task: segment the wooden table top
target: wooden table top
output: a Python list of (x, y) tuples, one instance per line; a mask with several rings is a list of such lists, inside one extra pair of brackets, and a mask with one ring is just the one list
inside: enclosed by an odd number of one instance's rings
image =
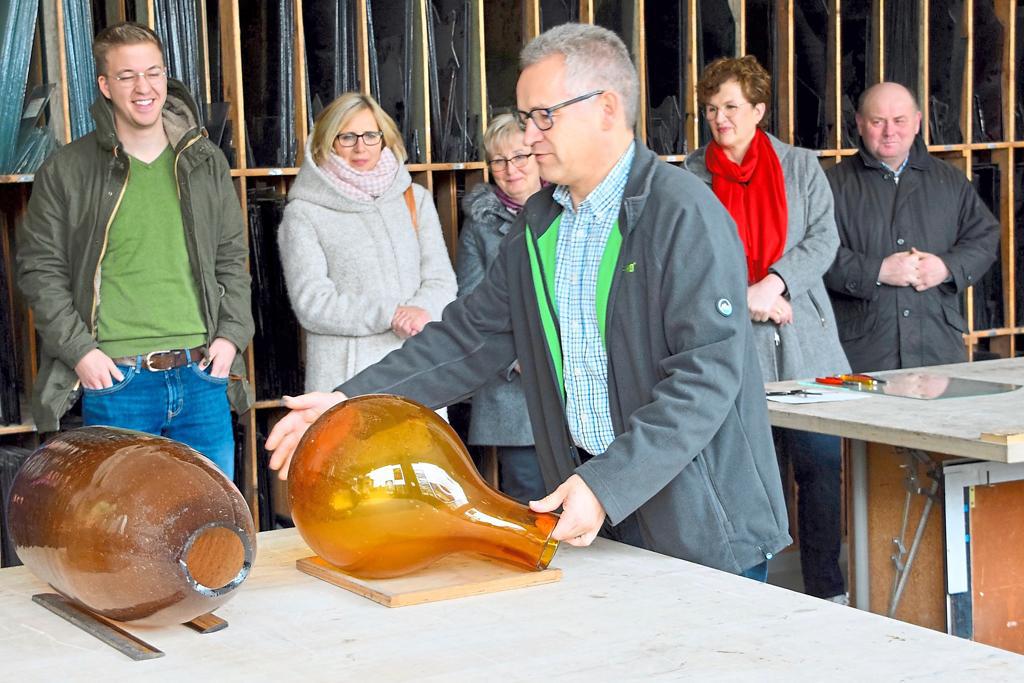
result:
[[(924, 400), (872, 394), (864, 400), (796, 405), (768, 401), (771, 423), (776, 426), (792, 428), (991, 461), (1008, 462), (1024, 462), (1024, 435), (1018, 442), (998, 443), (982, 440), (982, 433), (1024, 434), (1024, 387), (1011, 392), (986, 396)], [(930, 367), (871, 374), (888, 377), (921, 371), (944, 376), (1024, 385), (1024, 358), (1018, 358)], [(767, 390), (787, 390), (803, 386), (797, 380), (767, 384)]]
[(349, 680), (366, 681), (482, 681), (691, 679), (700, 680), (827, 680), (842, 679), (982, 681), (1024, 679), (1022, 656), (601, 539), (589, 549), (561, 546), (552, 564), (565, 570), (562, 582), (463, 599), (391, 609), (296, 571), (293, 563), (311, 552), (293, 529), (260, 533), (257, 565), (234, 599), (217, 612), (231, 624), (221, 632), (202, 636), (183, 627), (131, 630), (167, 654), (162, 658), (135, 663), (30, 601), (31, 594), (48, 589), (23, 567), (0, 570), (0, 670), (8, 681), (102, 680), (245, 681)]

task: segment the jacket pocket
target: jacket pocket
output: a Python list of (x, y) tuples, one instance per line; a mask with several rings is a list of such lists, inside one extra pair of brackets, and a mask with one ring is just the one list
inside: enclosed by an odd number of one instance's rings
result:
[(943, 303), (942, 306), (945, 319), (950, 326), (962, 333), (967, 331), (967, 326), (966, 321), (959, 311), (955, 304), (951, 304)]
[(733, 527), (725, 510), (720, 493), (711, 475), (705, 459), (705, 455), (702, 451), (695, 459), (706, 487), (706, 493), (723, 527), (730, 536), (733, 532)]
[(878, 315), (877, 311), (868, 301), (841, 301), (835, 300), (833, 304), (833, 309), (837, 322), (837, 330), (840, 340), (844, 342), (859, 339), (872, 333), (876, 327)]
[(132, 380), (136, 375), (136, 369), (133, 367), (126, 367), (123, 372), (123, 380), (115, 383), (110, 387), (98, 389), (91, 389), (83, 386), (83, 391), (90, 396), (107, 396), (118, 392), (124, 389)]
[(208, 365), (205, 369), (200, 369), (199, 364), (194, 362), (189, 365), (191, 369), (199, 378), (212, 384), (226, 386), (229, 381), (229, 377), (216, 377), (209, 373), (212, 369), (212, 364)]
[(814, 309), (821, 327), (826, 327), (826, 319), (822, 308), (812, 292), (808, 292), (808, 297)]

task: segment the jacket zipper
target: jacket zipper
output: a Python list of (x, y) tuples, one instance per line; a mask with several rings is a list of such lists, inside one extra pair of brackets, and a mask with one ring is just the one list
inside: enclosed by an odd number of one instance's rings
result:
[(824, 316), (821, 308), (815, 299), (812, 294), (808, 293), (808, 296), (818, 316), (820, 323), (822, 327), (826, 327), (826, 320)]
[[(196, 267), (199, 273), (199, 278), (200, 298), (203, 303), (205, 321), (211, 322), (211, 317), (208, 304), (206, 297), (205, 275), (199, 259), (199, 249), (195, 239), (194, 228), (187, 237), (192, 244), (193, 251), (196, 256)], [(183, 153), (203, 137), (201, 134), (195, 136), (183, 147), (176, 153), (174, 166), (175, 182), (177, 197), (181, 205), (181, 192), (178, 168), (179, 162)], [(209, 344), (212, 340), (211, 335), (216, 331), (207, 329), (207, 343)], [(194, 217), (192, 217), (190, 211), (189, 222), (194, 224)]]
[[(103, 241), (100, 254), (95, 268), (93, 282), (93, 296), (90, 317), (90, 332), (94, 340), (96, 339), (96, 320), (100, 288), (102, 264), (108, 244), (110, 228), (116, 216), (126, 190), (130, 175), (130, 164), (120, 191), (117, 200), (105, 227)], [(77, 379), (72, 391), (77, 391), (81, 383), (81, 379)]]

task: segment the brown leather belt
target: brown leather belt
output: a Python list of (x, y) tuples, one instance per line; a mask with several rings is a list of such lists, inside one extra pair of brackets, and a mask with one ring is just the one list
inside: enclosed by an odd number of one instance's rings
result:
[(135, 356), (126, 356), (111, 359), (116, 365), (129, 366), (135, 366), (141, 357), (142, 368), (152, 371), (165, 371), (187, 365), (190, 361), (197, 362), (203, 359), (206, 353), (206, 346), (199, 346), (188, 350), (178, 349), (152, 352)]

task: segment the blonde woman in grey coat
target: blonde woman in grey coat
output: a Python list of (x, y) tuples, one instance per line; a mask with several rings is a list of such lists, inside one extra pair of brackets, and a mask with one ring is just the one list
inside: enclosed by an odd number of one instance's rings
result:
[(278, 238), (289, 298), (306, 338), (306, 391), (330, 391), (398, 347), (432, 320), (438, 320), (444, 307), (456, 297), (457, 285), (435, 207), (427, 190), (413, 183), (404, 165), (406, 153), (396, 124), (369, 95), (345, 92), (321, 112), (306, 148), (303, 164), (292, 187)]
[[(512, 114), (502, 114), (493, 119), (484, 136), (484, 150), (494, 184), (478, 184), (465, 197), (463, 203), (466, 221), (461, 230), (456, 265), (460, 297), (465, 296), (478, 286), (498, 254), (499, 246), (526, 200), (541, 187), (539, 168)], [(547, 493), (540, 473), (531, 425), (521, 384), (521, 376), (516, 362), (473, 394), (468, 441), (470, 445), (496, 446), (500, 473), (499, 485), (502, 491), (523, 503), (543, 498)]]
[[(687, 157), (686, 167), (709, 184), (735, 221), (748, 260), (748, 305), (764, 382), (849, 372), (849, 366), (839, 340), (836, 324), (822, 278), (834, 260), (839, 244), (831, 190), (816, 157), (809, 151), (787, 145), (765, 132), (767, 106), (771, 96), (770, 76), (753, 56), (718, 59), (707, 66), (697, 86), (698, 96), (714, 141)], [(799, 491), (797, 515), (804, 587), (809, 594), (839, 602), (847, 601), (844, 581), (838, 562), (840, 549), (840, 454), (838, 438), (788, 429), (774, 429), (775, 440), (781, 466), (791, 462)]]

